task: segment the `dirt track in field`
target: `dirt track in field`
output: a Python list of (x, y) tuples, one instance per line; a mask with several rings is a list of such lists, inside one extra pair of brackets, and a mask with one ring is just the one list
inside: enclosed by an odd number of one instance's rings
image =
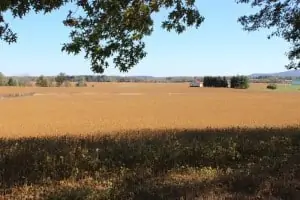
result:
[(149, 128), (153, 129), (168, 128), (195, 128), (241, 126), (282, 126), (300, 124), (300, 92), (270, 92), (251, 90), (216, 89), (202, 88), (189, 88), (187, 84), (151, 84), (129, 83), (104, 83), (95, 85), (95, 87), (77, 88), (0, 88), (0, 94), (4, 94), (21, 92), (26, 93), (34, 92), (35, 95), (22, 98), (9, 98), (0, 100), (1, 113), (0, 118), (0, 136), (6, 137), (35, 136), (59, 134), (85, 134), (132, 129), (140, 129)]

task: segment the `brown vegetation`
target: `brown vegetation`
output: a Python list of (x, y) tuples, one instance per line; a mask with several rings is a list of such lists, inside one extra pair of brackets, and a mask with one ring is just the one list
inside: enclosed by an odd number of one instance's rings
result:
[(129, 131), (115, 134), (97, 135), (82, 137), (73, 136), (25, 138), (18, 139), (0, 140), (0, 175), (1, 179), (0, 188), (5, 199), (42, 199), (46, 200), (61, 199), (77, 199), (81, 200), (90, 199), (108, 200), (113, 199), (171, 199), (271, 199), (299, 199), (300, 177), (300, 160), (299, 135), (300, 129), (296, 127), (282, 128), (243, 129), (239, 128), (194, 130), (190, 129), (181, 130), (177, 129)]
[(96, 87), (77, 88), (0, 88), (0, 94), (32, 92), (36, 95), (19, 98), (8, 98), (0, 101), (0, 130), (1, 134), (0, 145), (0, 199), (24, 199), (45, 200), (64, 199), (91, 200), (134, 199), (138, 200), (153, 199), (300, 199), (300, 147), (299, 105), (300, 93), (258, 91), (253, 87), (248, 90), (189, 88), (187, 84), (111, 84), (94, 84)]
[(125, 130), (168, 128), (198, 128), (215, 127), (248, 126), (252, 127), (263, 126), (277, 126), (294, 125), (300, 122), (299, 108), (300, 93), (278, 92), (274, 93), (252, 90), (189, 88), (187, 84), (162, 84), (106, 83), (94, 84), (96, 87), (79, 88), (0, 88), (0, 94), (15, 93), (20, 92), (27, 93), (34, 92), (35, 96), (10, 99), (0, 101), (0, 111), (6, 114), (0, 115), (0, 128), (1, 136), (10, 137), (63, 134), (85, 134), (114, 131)]

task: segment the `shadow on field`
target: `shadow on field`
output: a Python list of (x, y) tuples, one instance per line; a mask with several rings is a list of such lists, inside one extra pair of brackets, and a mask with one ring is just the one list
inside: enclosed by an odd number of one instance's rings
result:
[(224, 199), (264, 199), (268, 198), (295, 199), (300, 199), (300, 127), (289, 127), (285, 128), (263, 128), (251, 129), (241, 128), (190, 130), (145, 130), (107, 135), (80, 137), (64, 137), (5, 139), (0, 139), (0, 190), (15, 199), (24, 199), (24, 195), (36, 195), (36, 199), (109, 199)]

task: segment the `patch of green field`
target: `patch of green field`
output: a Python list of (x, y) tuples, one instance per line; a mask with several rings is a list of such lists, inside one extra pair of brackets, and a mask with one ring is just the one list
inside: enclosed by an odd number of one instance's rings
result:
[(266, 88), (268, 84), (258, 84), (254, 83), (256, 84), (250, 84), (249, 90), (252, 91), (263, 91), (280, 92), (300, 92), (300, 86), (296, 85), (286, 84), (277, 84), (277, 89), (273, 90), (268, 89)]
[(288, 91), (286, 92), (299, 91), (300, 93), (300, 86), (296, 85), (290, 85), (278, 84), (280, 85), (276, 85), (278, 86), (277, 91)]

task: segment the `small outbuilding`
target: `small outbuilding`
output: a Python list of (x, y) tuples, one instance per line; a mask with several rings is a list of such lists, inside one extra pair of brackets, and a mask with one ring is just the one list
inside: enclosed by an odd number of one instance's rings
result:
[(190, 87), (203, 87), (203, 83), (202, 82), (198, 80), (193, 80), (195, 81), (190, 82)]

